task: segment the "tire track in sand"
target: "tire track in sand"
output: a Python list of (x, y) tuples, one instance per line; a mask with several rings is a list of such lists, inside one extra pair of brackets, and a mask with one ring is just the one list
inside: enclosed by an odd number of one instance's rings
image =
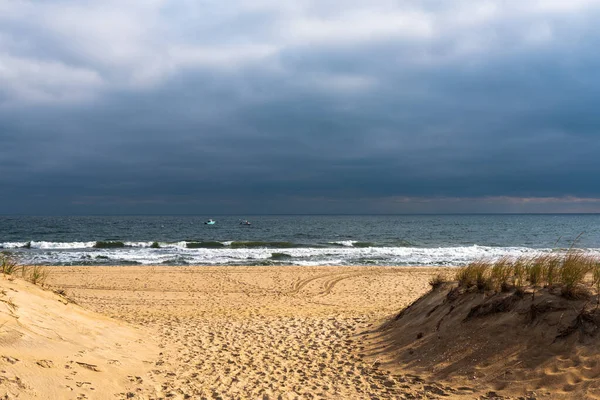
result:
[(300, 292), (303, 288), (312, 282), (319, 279), (324, 278), (337, 276), (342, 275), (346, 275), (342, 272), (338, 273), (332, 273), (322, 274), (308, 278), (299, 280), (294, 283), (291, 290), (286, 293), (289, 294), (296, 294)]
[(294, 283), (291, 290), (286, 293), (289, 294), (296, 294), (309, 284), (320, 279), (324, 279), (324, 283), (322, 285), (323, 290), (316, 295), (323, 296), (330, 294), (336, 285), (343, 280), (361, 276), (372, 275), (378, 276), (382, 274), (382, 271), (366, 270), (368, 271), (351, 272), (353, 273), (343, 272), (322, 274), (308, 278), (299, 280)]
[(321, 296), (325, 296), (331, 293), (334, 287), (340, 282), (344, 280), (360, 276), (368, 275), (372, 274), (372, 270), (367, 272), (358, 272), (354, 273), (346, 274), (342, 276), (331, 279), (325, 281), (323, 285), (323, 290), (318, 294)]

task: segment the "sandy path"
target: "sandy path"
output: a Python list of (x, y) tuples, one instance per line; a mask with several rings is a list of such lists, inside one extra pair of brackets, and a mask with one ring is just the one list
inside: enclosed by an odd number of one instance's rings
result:
[(430, 268), (367, 267), (53, 267), (49, 284), (63, 289), (84, 307), (143, 326), (158, 340), (161, 353), (145, 382), (154, 382), (154, 389), (144, 389), (145, 398), (283, 398), (434, 398), (443, 393), (461, 394), (449, 387), (425, 384), (419, 377), (392, 375), (380, 369), (377, 362), (367, 361), (360, 333), (372, 328), (382, 319), (395, 313), (429, 289), (427, 280), (441, 270)]

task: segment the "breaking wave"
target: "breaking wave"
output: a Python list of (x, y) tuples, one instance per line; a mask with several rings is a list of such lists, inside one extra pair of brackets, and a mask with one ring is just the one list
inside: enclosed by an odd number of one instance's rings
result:
[[(17, 255), (21, 263), (28, 264), (63, 265), (160, 265), (267, 265), (274, 263), (292, 265), (400, 265), (423, 266), (459, 266), (478, 259), (495, 259), (505, 256), (532, 256), (555, 251), (551, 249), (537, 249), (525, 247), (496, 247), (475, 245), (431, 248), (421, 247), (377, 246), (357, 246), (356, 242), (323, 246), (300, 245), (288, 242), (219, 242), (183, 241), (170, 243), (160, 242), (120, 242), (116, 241), (90, 242), (73, 242), (67, 243), (33, 241), (29, 242), (11, 242), (0, 243), (3, 248)], [(588, 249), (588, 251), (600, 254), (600, 249)], [(31, 247), (25, 247), (29, 243)]]

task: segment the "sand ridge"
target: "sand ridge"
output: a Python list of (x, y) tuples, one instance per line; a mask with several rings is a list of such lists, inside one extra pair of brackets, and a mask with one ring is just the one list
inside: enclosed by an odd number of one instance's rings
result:
[(2, 277), (0, 281), (0, 371), (0, 394), (6, 399), (54, 399), (131, 398), (147, 390), (144, 380), (158, 354), (157, 344), (144, 330), (87, 310), (58, 295), (21, 280)]
[(533, 287), (520, 292), (515, 289), (503, 292), (484, 292), (457, 287), (455, 283), (445, 283), (427, 294), (368, 335), (371, 339), (369, 350), (370, 357), (377, 357), (389, 370), (402, 371), (411, 370), (428, 379), (449, 381), (456, 386), (475, 384), (479, 387), (487, 387), (493, 392), (527, 398), (576, 399), (600, 399), (600, 343), (598, 339), (600, 311), (594, 297), (569, 298), (562, 296), (560, 286), (537, 288), (534, 297)]

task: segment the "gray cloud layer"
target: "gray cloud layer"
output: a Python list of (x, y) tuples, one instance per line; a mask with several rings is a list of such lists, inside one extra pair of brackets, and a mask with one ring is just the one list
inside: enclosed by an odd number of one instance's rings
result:
[(167, 1), (96, 2), (66, 1), (41, 2), (0, 2), (0, 183), (4, 189), (0, 213), (397, 212), (523, 212), (572, 211), (600, 212), (599, 186), (600, 117), (595, 108), (600, 95), (598, 44), (600, 1), (436, 1), (402, 2), (381, 0), (369, 2), (310, 1), (282, 2), (267, 0), (223, 2)]

